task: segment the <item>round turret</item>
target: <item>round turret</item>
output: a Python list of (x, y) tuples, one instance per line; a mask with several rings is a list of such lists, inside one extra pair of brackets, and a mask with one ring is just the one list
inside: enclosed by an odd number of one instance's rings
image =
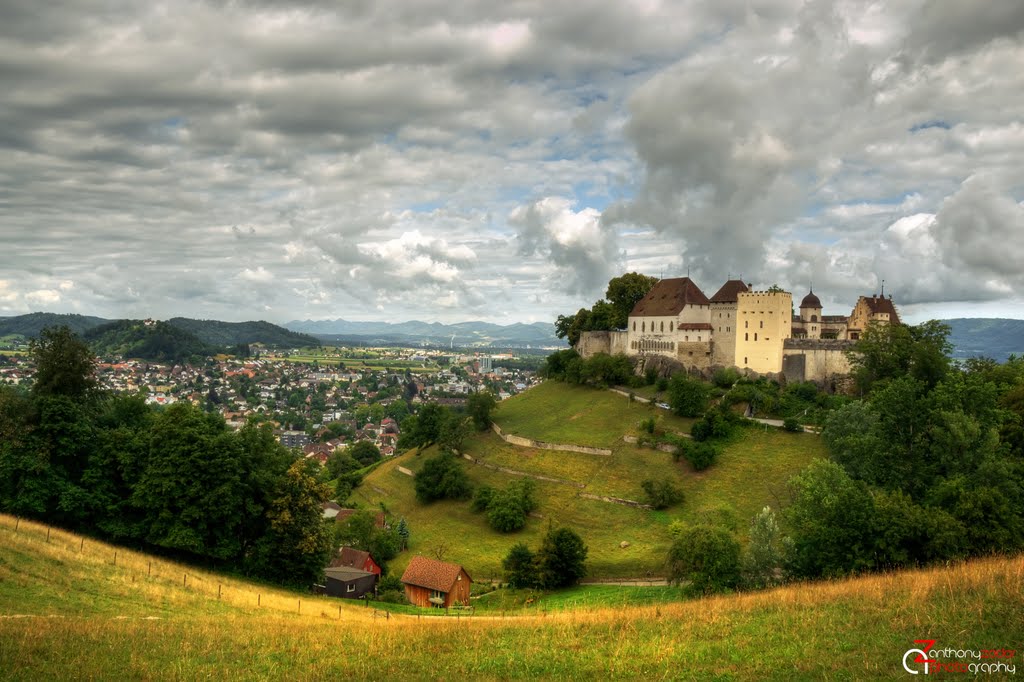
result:
[(812, 291), (807, 295), (801, 300), (800, 309), (810, 308), (821, 309), (822, 305), (819, 298)]

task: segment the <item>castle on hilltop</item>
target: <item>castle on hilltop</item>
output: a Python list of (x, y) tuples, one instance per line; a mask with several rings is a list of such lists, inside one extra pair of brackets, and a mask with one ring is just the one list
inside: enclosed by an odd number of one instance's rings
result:
[(823, 315), (821, 301), (811, 290), (801, 301), (798, 314), (794, 314), (792, 293), (778, 289), (756, 291), (740, 280), (730, 279), (709, 299), (689, 277), (660, 280), (632, 309), (625, 330), (606, 332), (583, 332), (576, 349), (585, 357), (598, 353), (623, 353), (629, 356), (659, 355), (678, 361), (687, 369), (708, 370), (720, 367), (734, 367), (762, 374), (784, 374), (788, 380), (825, 382), (850, 373), (850, 365), (846, 354), (870, 323), (901, 324), (891, 297), (881, 295), (861, 296), (849, 316)]

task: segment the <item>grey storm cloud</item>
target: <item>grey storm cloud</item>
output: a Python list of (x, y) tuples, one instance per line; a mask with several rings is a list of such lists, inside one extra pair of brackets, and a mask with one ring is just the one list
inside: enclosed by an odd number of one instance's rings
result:
[(801, 2), (794, 0), (574, 3), (386, 0), (371, 2), (178, 0), (160, 4), (88, 0), (57, 3), (0, 1), (0, 238), (0, 316), (40, 309), (105, 315), (293, 318), (314, 317), (546, 320), (600, 297), (608, 278), (628, 269), (676, 275), (690, 268), (709, 289), (729, 274), (795, 288), (809, 281), (844, 306), (883, 280), (910, 304), (980, 299), (1018, 305), (1022, 190), (1018, 167), (1024, 147), (1024, 17), (1019, 1)]

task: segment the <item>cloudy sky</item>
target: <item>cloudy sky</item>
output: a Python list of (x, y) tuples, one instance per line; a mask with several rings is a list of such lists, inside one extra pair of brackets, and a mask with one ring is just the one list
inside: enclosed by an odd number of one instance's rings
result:
[(599, 299), (609, 278), (630, 270), (663, 277), (690, 274), (710, 296), (729, 275), (763, 286), (778, 283), (801, 297), (811, 282), (830, 314), (847, 313), (858, 295), (886, 288), (908, 318), (1024, 315), (1024, 4), (1018, 0), (868, 2), (577, 0), (566, 2), (437, 0), (255, 1), (0, 0), (0, 316), (39, 310), (117, 317), (192, 317), (281, 321), (307, 318), (546, 321)]

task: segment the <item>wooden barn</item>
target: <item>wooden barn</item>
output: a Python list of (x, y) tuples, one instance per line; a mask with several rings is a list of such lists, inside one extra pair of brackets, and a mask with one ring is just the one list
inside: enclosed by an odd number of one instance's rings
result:
[(467, 572), (459, 565), (435, 560), (416, 555), (412, 560), (401, 578), (408, 601), (416, 606), (446, 608), (454, 605), (468, 605), (472, 580)]

